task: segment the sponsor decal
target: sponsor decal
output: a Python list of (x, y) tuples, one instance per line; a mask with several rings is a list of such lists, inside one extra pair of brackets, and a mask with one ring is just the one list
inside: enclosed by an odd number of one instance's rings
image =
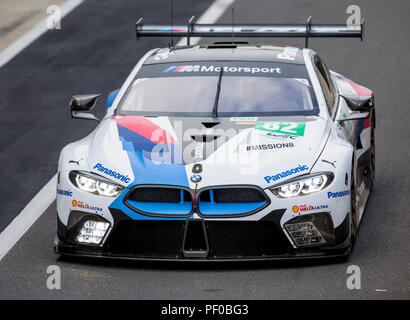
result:
[(350, 190), (344, 190), (346, 191), (334, 192), (329, 192), (327, 193), (328, 197), (328, 199), (333, 198), (341, 197), (345, 196), (350, 195)]
[(328, 208), (328, 205), (320, 205), (312, 206), (314, 205), (309, 205), (303, 204), (305, 205), (300, 205), (298, 206), (296, 205), (292, 207), (292, 211), (295, 213), (309, 212), (310, 211), (326, 209)]
[(197, 183), (201, 181), (202, 177), (199, 175), (192, 175), (191, 177), (191, 181), (195, 183)]
[(79, 166), (80, 165), (80, 161), (84, 159), (82, 158), (79, 160), (71, 160), (70, 159), (69, 164), (74, 163), (72, 164), (77, 164)]
[(173, 65), (175, 66), (171, 66), (164, 70), (163, 73), (174, 72), (200, 72), (200, 65), (182, 65), (178, 66)]
[(82, 201), (78, 201), (77, 203), (77, 207), (85, 209), (90, 209), (90, 206)]
[(256, 123), (258, 119), (257, 117), (234, 117), (230, 118), (230, 121), (235, 122), (237, 123), (235, 124), (256, 124)]
[(264, 67), (244, 67), (228, 66), (220, 67), (222, 66), (204, 65), (173, 65), (163, 70), (163, 73), (174, 72), (174, 73), (193, 72), (200, 72), (204, 73), (211, 72), (220, 72), (222, 67), (225, 73), (246, 73), (253, 74), (258, 73), (277, 74), (281, 74), (282, 72), (281, 68), (277, 67), (272, 68)]
[(290, 122), (274, 121), (276, 122), (268, 121), (258, 121), (255, 126), (255, 129), (266, 131), (299, 136), (304, 136), (305, 127), (305, 123), (303, 122)]
[(323, 159), (322, 158), (322, 162), (323, 162), (327, 163), (331, 165), (335, 168), (336, 168), (335, 165), (336, 161), (333, 161), (333, 162)]
[(102, 211), (102, 208), (94, 206), (91, 206), (86, 203), (82, 201), (73, 200), (72, 202), (72, 206), (74, 207), (83, 208), (81, 209), (86, 209), (94, 211)]
[(255, 122), (237, 122), (234, 124), (239, 125), (254, 125), (257, 123)]
[(109, 169), (103, 166), (102, 165), (101, 163), (97, 163), (93, 168), (94, 169), (96, 169), (101, 172), (109, 176), (124, 182), (127, 183), (131, 182), (130, 181), (130, 177), (127, 176), (129, 175), (123, 175), (115, 171)]
[(309, 167), (306, 165), (299, 165), (298, 167), (279, 173), (275, 175), (269, 176), (265, 176), (264, 178), (268, 184), (273, 181), (273, 182), (292, 175), (297, 173), (309, 170)]
[(281, 139), (286, 140), (284, 139), (290, 140), (294, 140), (298, 138), (298, 136), (285, 134), (280, 134), (272, 132), (265, 132), (265, 130), (263, 135), (268, 137)]
[(67, 190), (57, 189), (57, 194), (60, 195), (71, 197), (72, 195), (72, 191)]
[(201, 173), (202, 171), (202, 164), (195, 164), (192, 169), (192, 173)]
[(254, 145), (250, 145), (246, 146), (246, 150), (248, 151), (263, 150), (269, 150), (287, 148), (293, 148), (294, 146), (295, 145), (291, 142), (287, 143), (275, 143), (277, 144), (272, 143), (266, 144)]
[(319, 206), (315, 206), (315, 210), (327, 209), (328, 207), (328, 205), (317, 205)]
[(295, 206), (292, 207), (292, 211), (295, 213), (298, 213), (299, 211), (299, 207), (295, 205)]
[(97, 211), (102, 211), (102, 208), (94, 206), (90, 206), (90, 210)]

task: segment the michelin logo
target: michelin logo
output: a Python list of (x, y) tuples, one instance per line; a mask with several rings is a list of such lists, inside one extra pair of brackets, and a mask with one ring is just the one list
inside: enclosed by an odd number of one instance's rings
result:
[(281, 173), (271, 176), (265, 176), (264, 179), (265, 179), (267, 183), (269, 183), (273, 181), (277, 181), (278, 180), (297, 173), (309, 170), (308, 166), (306, 165), (299, 165), (299, 166), (290, 170), (285, 171)]
[[(209, 66), (193, 65), (175, 65), (169, 67), (163, 71), (163, 73), (172, 72), (205, 72), (203, 73), (212, 72), (220, 72), (222, 67), (218, 66), (212, 66), (214, 65)], [(281, 74), (282, 72), (281, 68), (275, 67), (277, 68), (257, 67), (246, 67), (224, 66), (222, 70), (226, 73), (249, 73), (253, 74), (258, 73), (274, 73)]]
[(93, 168), (94, 169), (96, 169), (101, 172), (109, 176), (119, 180), (126, 183), (129, 183), (131, 178), (126, 175), (123, 175), (115, 171), (109, 169), (105, 167), (103, 167), (101, 163), (97, 163)]
[(345, 196), (350, 195), (350, 191), (348, 190), (345, 191), (337, 192), (332, 193), (334, 192), (329, 192), (327, 193), (328, 197), (328, 199), (333, 198), (341, 197)]

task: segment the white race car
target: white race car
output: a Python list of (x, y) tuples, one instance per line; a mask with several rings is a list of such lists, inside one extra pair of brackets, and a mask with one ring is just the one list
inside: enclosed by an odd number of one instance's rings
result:
[[(85, 138), (69, 144), (61, 151), (58, 168), (57, 209), (58, 224), (55, 248), (57, 254), (133, 259), (197, 261), (279, 259), (345, 256), (350, 253), (375, 175), (374, 131), (375, 127), (374, 97), (372, 91), (328, 69), (320, 57), (313, 50), (267, 45), (250, 45), (232, 42), (151, 50), (139, 61), (121, 88), (108, 96), (106, 114), (94, 131)], [(231, 31), (224, 26), (159, 26), (137, 24), (138, 36), (178, 34), (184, 36), (224, 36)], [(99, 120), (89, 112), (100, 95), (72, 96), (70, 105), (72, 117)], [(235, 36), (271, 36), (292, 31), (252, 25), (235, 27)], [(339, 36), (361, 36), (361, 27), (347, 30), (339, 26), (332, 30)], [(309, 32), (317, 36), (324, 32), (318, 25), (309, 25)], [(328, 29), (326, 36), (333, 36)]]

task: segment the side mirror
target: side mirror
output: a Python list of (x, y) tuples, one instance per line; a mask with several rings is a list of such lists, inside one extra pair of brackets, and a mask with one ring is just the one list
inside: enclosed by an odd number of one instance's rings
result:
[(373, 96), (364, 95), (361, 95), (357, 96), (342, 96), (346, 102), (349, 108), (353, 111), (370, 111), (374, 106), (374, 100)]
[(340, 123), (345, 121), (356, 120), (367, 119), (370, 115), (370, 111), (374, 106), (373, 96), (361, 96), (355, 97), (345, 96), (341, 96), (345, 102), (344, 106), (339, 114), (340, 114), (336, 120)]
[(108, 110), (112, 105), (120, 90), (121, 89), (117, 89), (117, 90), (112, 91), (108, 96), (106, 103), (106, 110)]
[(91, 110), (95, 105), (99, 97), (101, 97), (101, 94), (87, 94), (83, 95), (76, 95), (71, 98), (69, 105), (71, 112), (72, 118), (76, 118), (90, 120), (94, 120), (101, 122), (96, 116), (89, 112), (84, 112)]

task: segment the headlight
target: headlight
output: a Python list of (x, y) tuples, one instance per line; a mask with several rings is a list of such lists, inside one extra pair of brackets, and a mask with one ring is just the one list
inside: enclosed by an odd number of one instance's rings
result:
[(279, 198), (287, 198), (306, 195), (312, 194), (318, 192), (322, 190), (331, 183), (334, 177), (333, 173), (328, 172), (324, 173), (313, 174), (288, 183), (273, 187), (268, 189)]
[(72, 171), (69, 173), (69, 177), (72, 184), (81, 190), (98, 195), (110, 197), (116, 197), (122, 192), (124, 188), (109, 181), (97, 175), (90, 173), (78, 171)]

